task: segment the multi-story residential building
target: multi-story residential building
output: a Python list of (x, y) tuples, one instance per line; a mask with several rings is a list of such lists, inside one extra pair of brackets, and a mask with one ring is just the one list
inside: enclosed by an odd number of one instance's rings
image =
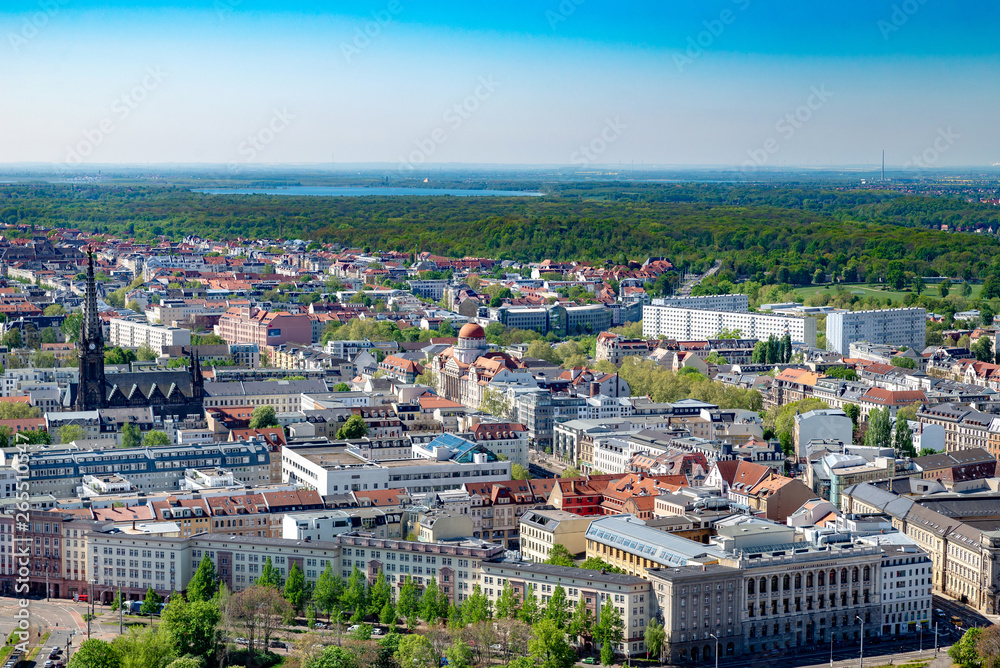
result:
[(797, 456), (802, 463), (808, 456), (806, 447), (811, 440), (838, 441), (848, 445), (853, 443), (853, 423), (842, 410), (834, 409), (820, 409), (794, 415), (793, 435)]
[(673, 296), (654, 298), (652, 304), (659, 306), (669, 306), (681, 308), (741, 312), (749, 312), (749, 296), (741, 294), (724, 294), (722, 295), (685, 296)]
[(467, 511), (473, 521), (473, 537), (498, 543), (512, 550), (520, 550), (519, 522), (524, 513), (544, 506), (551, 491), (556, 483), (556, 479), (534, 479), (532, 480), (512, 480), (488, 483), (465, 483), (464, 488), (468, 494), (469, 500)]
[(115, 318), (110, 321), (110, 341), (112, 345), (128, 348), (138, 348), (144, 345), (159, 353), (164, 347), (175, 346), (191, 346), (191, 334), (190, 330), (177, 327), (166, 326), (161, 324), (152, 324), (145, 320)]
[(612, 332), (603, 332), (598, 335), (596, 345), (596, 361), (607, 360), (618, 366), (627, 357), (637, 356), (642, 357), (648, 355), (651, 349), (650, 342), (643, 339), (629, 339)]
[(538, 509), (525, 512), (519, 520), (520, 544), (520, 551), (528, 561), (543, 562), (547, 560), (553, 546), (557, 544), (562, 545), (572, 554), (583, 554), (586, 548), (585, 534), (592, 518), (560, 510)]
[(497, 455), (501, 455), (513, 463), (528, 467), (528, 452), (529, 438), (527, 428), (522, 424), (511, 422), (480, 422), (471, 428), (470, 432), (472, 439), (486, 447)]
[(743, 338), (767, 339), (771, 336), (782, 337), (787, 333), (794, 342), (815, 348), (816, 340), (816, 319), (811, 317), (798, 317), (714, 310), (694, 309), (653, 305), (643, 307), (643, 336), (650, 338), (665, 337), (669, 339), (690, 340), (702, 340), (712, 338), (724, 330), (738, 330)]
[(896, 309), (874, 310), (848, 312), (836, 312), (828, 314), (826, 322), (826, 338), (827, 348), (842, 355), (848, 355), (851, 343), (861, 341), (876, 344), (887, 344), (897, 346), (904, 346), (921, 352), (926, 346), (926, 310), (921, 308), (900, 308)]
[(527, 427), (530, 439), (537, 449), (544, 449), (552, 446), (555, 424), (584, 417), (587, 407), (587, 400), (583, 397), (568, 395), (555, 395), (546, 390), (537, 389), (518, 393), (515, 406), (518, 422)]
[(286, 311), (269, 311), (248, 307), (231, 308), (221, 316), (214, 332), (230, 344), (251, 343), (258, 345), (262, 349), (286, 343), (310, 344), (313, 340), (312, 323), (308, 314), (292, 314)]
[(570, 608), (575, 608), (581, 600), (590, 611), (596, 624), (609, 606), (616, 606), (624, 627), (624, 640), (615, 649), (616, 653), (631, 655), (641, 654), (646, 651), (644, 635), (647, 626), (654, 613), (654, 604), (649, 581), (635, 576), (600, 572), (531, 562), (502, 560), (498, 559), (481, 561), (481, 589), (495, 605), (506, 583), (510, 583), (516, 599), (523, 600), (527, 594), (534, 596), (542, 609), (548, 603), (556, 586), (563, 587)]
[[(215, 466), (229, 470), (243, 484), (257, 485), (271, 483), (270, 453), (266, 444), (254, 442), (200, 444), (198, 445), (128, 448), (112, 448), (105, 450), (50, 449), (43, 452), (34, 452), (23, 458), (28, 467), (33, 494), (51, 494), (60, 498), (75, 497), (85, 475), (105, 475), (114, 474), (128, 481), (135, 490), (146, 491), (178, 490), (187, 469)], [(14, 466), (18, 465), (21, 455), (14, 455)]]
[(425, 279), (421, 280), (408, 280), (407, 282), (412, 293), (435, 301), (439, 301), (444, 297), (445, 291), (450, 282), (448, 279)]

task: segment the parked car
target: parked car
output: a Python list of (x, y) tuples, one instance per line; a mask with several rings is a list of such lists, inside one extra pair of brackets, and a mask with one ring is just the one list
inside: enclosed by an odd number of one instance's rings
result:
[(587, 657), (582, 660), (582, 663), (590, 665), (595, 665), (596, 661), (594, 657)]
[(375, 627), (372, 631), (372, 635), (375, 636), (379, 636), (383, 635), (383, 632), (381, 628)]
[(287, 644), (279, 640), (271, 640), (268, 647), (275, 648), (280, 648), (285, 649), (287, 648)]
[(48, 660), (44, 662), (44, 668), (53, 668), (54, 664), (54, 661), (50, 660)]
[(347, 633), (352, 633), (360, 629), (361, 627), (360, 625), (354, 624), (356, 625), (352, 625), (347, 629)]

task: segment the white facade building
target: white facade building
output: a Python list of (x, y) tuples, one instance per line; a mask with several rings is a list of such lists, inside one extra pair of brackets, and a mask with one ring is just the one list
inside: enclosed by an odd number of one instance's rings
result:
[(880, 546), (883, 551), (881, 573), (882, 635), (898, 635), (916, 631), (922, 626), (925, 630), (930, 629), (933, 620), (932, 583), (932, 561), (930, 555), (904, 533), (864, 536), (860, 541)]
[(173, 327), (141, 321), (124, 319), (114, 319), (110, 321), (110, 340), (112, 345), (128, 348), (136, 348), (146, 345), (158, 352), (167, 346), (191, 346), (191, 334), (190, 330), (177, 327)]
[(304, 485), (316, 490), (324, 496), (341, 492), (403, 488), (412, 493), (439, 491), (461, 488), (465, 483), (495, 482), (509, 480), (512, 464), (509, 460), (489, 462), (485, 454), (475, 454), (469, 463), (420, 459), (395, 460), (375, 463), (363, 457), (359, 451), (329, 444), (292, 446), (282, 447), (282, 481)]
[(809, 317), (782, 316), (754, 313), (745, 313), (717, 310), (705, 310), (653, 305), (643, 307), (643, 336), (649, 338), (662, 337), (679, 340), (702, 340), (716, 337), (722, 330), (739, 330), (742, 338), (767, 339), (772, 335), (779, 337), (789, 334), (793, 342), (815, 347), (816, 341), (816, 319)]
[(684, 296), (676, 296), (656, 298), (652, 300), (653, 305), (666, 306), (689, 309), (699, 309), (749, 313), (749, 296), (741, 294), (726, 294), (724, 295)]
[(848, 355), (851, 342), (864, 341), (875, 344), (886, 344), (900, 347), (905, 346), (920, 352), (926, 347), (926, 310), (921, 308), (901, 308), (894, 309), (831, 313), (826, 318), (826, 336), (827, 348), (842, 355)]

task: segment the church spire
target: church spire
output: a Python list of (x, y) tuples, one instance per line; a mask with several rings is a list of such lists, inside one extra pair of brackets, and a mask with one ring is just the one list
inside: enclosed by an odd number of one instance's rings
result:
[(98, 316), (96, 279), (94, 269), (94, 253), (88, 246), (88, 266), (86, 284), (86, 292), (81, 337), (82, 344), (94, 343), (103, 346), (103, 330)]

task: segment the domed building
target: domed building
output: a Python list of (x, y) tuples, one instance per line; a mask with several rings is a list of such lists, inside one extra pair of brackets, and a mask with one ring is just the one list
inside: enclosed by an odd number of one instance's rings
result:
[(437, 377), (437, 391), (439, 396), (475, 409), (481, 406), (484, 389), (492, 383), (513, 383), (532, 387), (537, 385), (529, 370), (524, 364), (505, 353), (491, 350), (483, 328), (476, 323), (467, 323), (460, 329), (457, 341), (453, 346), (444, 350), (432, 360), (431, 367)]

